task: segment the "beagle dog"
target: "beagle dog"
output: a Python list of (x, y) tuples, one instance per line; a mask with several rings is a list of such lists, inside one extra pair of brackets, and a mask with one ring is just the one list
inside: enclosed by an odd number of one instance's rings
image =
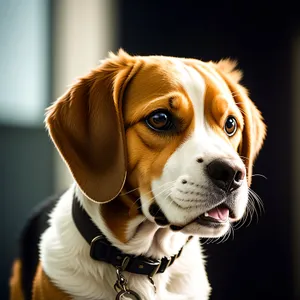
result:
[(203, 237), (218, 238), (229, 232), (233, 223), (241, 219), (247, 209), (249, 187), (251, 183), (253, 163), (262, 146), (266, 131), (260, 112), (249, 98), (247, 90), (240, 84), (241, 74), (233, 61), (208, 62), (192, 59), (158, 56), (131, 56), (121, 49), (116, 55), (112, 54), (86, 76), (81, 78), (60, 98), (48, 108), (45, 122), (51, 138), (75, 180), (72, 186), (61, 196), (48, 202), (38, 209), (23, 232), (20, 256), (15, 262), (10, 282), (11, 300), (32, 299), (36, 300), (71, 299), (107, 300), (120, 299), (171, 300), (208, 300), (211, 290), (205, 270), (205, 263), (199, 239)]

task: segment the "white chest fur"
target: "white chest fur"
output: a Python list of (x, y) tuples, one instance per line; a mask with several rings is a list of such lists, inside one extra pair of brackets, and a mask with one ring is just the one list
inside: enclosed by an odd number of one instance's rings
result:
[[(43, 234), (40, 245), (40, 259), (45, 272), (57, 286), (75, 299), (90, 300), (115, 300), (116, 293), (113, 287), (116, 281), (116, 272), (113, 266), (93, 260), (89, 255), (89, 246), (77, 230), (72, 219), (71, 210), (74, 188), (73, 186), (62, 196), (51, 215), (50, 226)], [(203, 258), (198, 240), (194, 237), (185, 247), (180, 257), (162, 274), (155, 275), (154, 280), (157, 290), (156, 294), (147, 276), (124, 273), (129, 282), (129, 287), (140, 295), (144, 300), (197, 300), (205, 300), (209, 298), (210, 288), (205, 271)], [(123, 247), (126, 252), (139, 254), (145, 251), (148, 246), (148, 255), (159, 255), (164, 251), (166, 256), (177, 252), (182, 245), (183, 235), (178, 232), (178, 238), (168, 238), (168, 233), (164, 233), (162, 240), (162, 232), (152, 230), (156, 225), (149, 224), (135, 236), (132, 242)], [(102, 232), (106, 234), (111, 234), (100, 219), (96, 220), (91, 216)], [(86, 203), (83, 199), (83, 205), (88, 212), (94, 204)], [(164, 239), (168, 245), (163, 245)]]

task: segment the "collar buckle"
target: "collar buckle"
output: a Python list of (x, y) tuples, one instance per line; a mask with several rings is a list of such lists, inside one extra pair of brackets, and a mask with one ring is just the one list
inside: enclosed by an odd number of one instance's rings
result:
[(157, 264), (150, 274), (149, 273), (148, 278), (151, 278), (157, 274), (161, 266), (162, 262), (161, 258), (160, 260), (159, 258), (157, 261), (153, 261), (153, 265), (155, 265), (155, 263)]
[(103, 236), (99, 235), (94, 238), (93, 239), (90, 244), (90, 257), (94, 259), (95, 260), (106, 261), (110, 254), (110, 252), (109, 254), (110, 248), (107, 243)]

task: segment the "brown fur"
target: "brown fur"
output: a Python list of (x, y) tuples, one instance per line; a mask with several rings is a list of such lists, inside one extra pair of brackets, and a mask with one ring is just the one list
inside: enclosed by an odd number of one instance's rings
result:
[(48, 110), (46, 123), (53, 141), (69, 168), (76, 181), (86, 196), (92, 200), (103, 203), (110, 201), (120, 192), (125, 182), (127, 170), (126, 153), (123, 122), (121, 113), (122, 107), (122, 94), (126, 85), (138, 69), (139, 65), (124, 64), (125, 57), (121, 53), (118, 59), (109, 59), (96, 69), (73, 85), (68, 92), (52, 105)]
[(12, 273), (9, 284), (10, 286), (10, 300), (24, 300), (24, 298), (21, 283), (21, 278), (22, 262), (19, 260), (15, 260), (13, 264)]
[[(240, 111), (236, 105), (233, 97), (228, 87), (224, 82), (215, 69), (210, 66), (210, 64), (201, 63), (201, 64), (197, 61), (189, 61), (188, 64), (196, 69), (201, 75), (205, 80), (206, 84), (205, 103), (204, 113), (207, 121), (211, 128), (215, 131), (226, 141), (232, 145), (235, 150), (237, 150), (242, 138), (242, 132), (244, 124), (242, 115)], [(238, 129), (235, 135), (229, 138), (224, 131), (224, 125), (228, 116), (235, 116), (238, 124)]]
[[(33, 289), (32, 300), (44, 300), (48, 299), (63, 300), (71, 300), (72, 298), (64, 292), (58, 289), (50, 280), (43, 270), (41, 264), (39, 264), (37, 270), (34, 280), (33, 285)], [(18, 299), (12, 299), (15, 300), (20, 300)]]

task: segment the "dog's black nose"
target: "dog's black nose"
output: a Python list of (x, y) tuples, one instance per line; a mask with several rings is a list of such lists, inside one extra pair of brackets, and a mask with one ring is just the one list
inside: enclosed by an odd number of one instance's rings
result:
[(241, 186), (245, 176), (245, 172), (243, 167), (239, 166), (233, 162), (229, 160), (221, 159), (216, 159), (207, 165), (207, 172), (210, 178), (214, 183), (217, 186), (221, 189), (227, 192), (232, 192)]

